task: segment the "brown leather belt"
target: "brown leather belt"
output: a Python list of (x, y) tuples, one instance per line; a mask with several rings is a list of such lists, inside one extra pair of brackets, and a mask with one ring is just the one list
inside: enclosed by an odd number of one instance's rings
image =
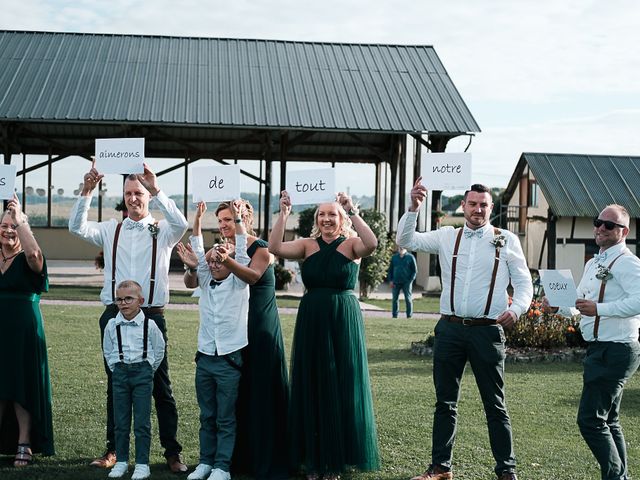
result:
[(150, 307), (141, 307), (142, 311), (146, 314), (155, 315), (164, 315), (164, 307), (162, 306), (154, 306)]
[(497, 323), (496, 319), (480, 318), (460, 317), (455, 315), (451, 315), (443, 314), (441, 317), (442, 319), (452, 323), (462, 324), (466, 326), (483, 326), (496, 325)]

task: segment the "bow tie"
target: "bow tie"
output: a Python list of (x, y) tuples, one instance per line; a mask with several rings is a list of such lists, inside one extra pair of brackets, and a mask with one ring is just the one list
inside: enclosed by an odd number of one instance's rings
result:
[(470, 230), (472, 229), (466, 229), (465, 228), (464, 233), (465, 238), (471, 238), (473, 237), (482, 238), (484, 234), (484, 229)]
[(607, 256), (607, 252), (606, 251), (600, 254), (595, 254), (593, 258), (594, 258), (594, 262), (598, 263), (603, 262), (606, 260)]
[(132, 220), (128, 220), (130, 221), (124, 223), (125, 229), (128, 230), (134, 230), (143, 231), (145, 227), (144, 223), (134, 221)]
[(212, 279), (210, 283), (210, 287), (213, 289), (222, 284), (222, 281), (217, 281), (213, 279)]

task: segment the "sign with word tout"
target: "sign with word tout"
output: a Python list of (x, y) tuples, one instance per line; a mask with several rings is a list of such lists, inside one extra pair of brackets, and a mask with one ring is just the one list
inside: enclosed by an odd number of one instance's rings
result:
[(15, 188), (15, 184), (17, 169), (16, 165), (10, 165), (0, 164), (0, 199), (4, 200), (8, 200), (13, 198)]
[(299, 205), (332, 202), (336, 201), (335, 180), (335, 168), (325, 168), (326, 169), (292, 171), (287, 172), (286, 189), (290, 197), (292, 205)]
[(550, 305), (554, 307), (574, 307), (577, 297), (577, 290), (570, 270), (539, 270), (540, 277), (543, 288)]
[(194, 166), (190, 171), (192, 199), (195, 204), (201, 201), (208, 202), (214, 202), (229, 201), (240, 197), (240, 165), (211, 165), (209, 166)]
[(95, 167), (99, 173), (106, 174), (132, 174), (144, 173), (144, 154), (145, 138), (112, 138), (110, 139), (95, 139)]
[(467, 190), (471, 185), (471, 153), (426, 153), (422, 156), (421, 165), (421, 169), (422, 183), (430, 190)]

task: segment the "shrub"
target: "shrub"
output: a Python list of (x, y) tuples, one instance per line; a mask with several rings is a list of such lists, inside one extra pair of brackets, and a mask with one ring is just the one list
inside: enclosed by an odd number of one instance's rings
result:
[(370, 256), (363, 258), (361, 262), (359, 275), (360, 289), (360, 298), (367, 298), (369, 293), (385, 280), (388, 270), (391, 257), (393, 253), (394, 246), (392, 241), (388, 238), (386, 217), (383, 212), (379, 212), (374, 209), (367, 209), (360, 212), (361, 217), (369, 226), (378, 240), (378, 245), (376, 249)]
[(310, 207), (299, 212), (298, 221), (298, 226), (295, 230), (296, 234), (300, 237), (307, 238), (310, 236), (311, 232), (314, 222), (314, 214), (317, 207)]

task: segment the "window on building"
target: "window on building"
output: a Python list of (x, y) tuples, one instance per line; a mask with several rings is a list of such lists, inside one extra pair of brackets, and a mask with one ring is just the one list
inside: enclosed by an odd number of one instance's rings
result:
[(528, 207), (539, 207), (539, 186), (535, 180), (529, 180), (528, 199)]

